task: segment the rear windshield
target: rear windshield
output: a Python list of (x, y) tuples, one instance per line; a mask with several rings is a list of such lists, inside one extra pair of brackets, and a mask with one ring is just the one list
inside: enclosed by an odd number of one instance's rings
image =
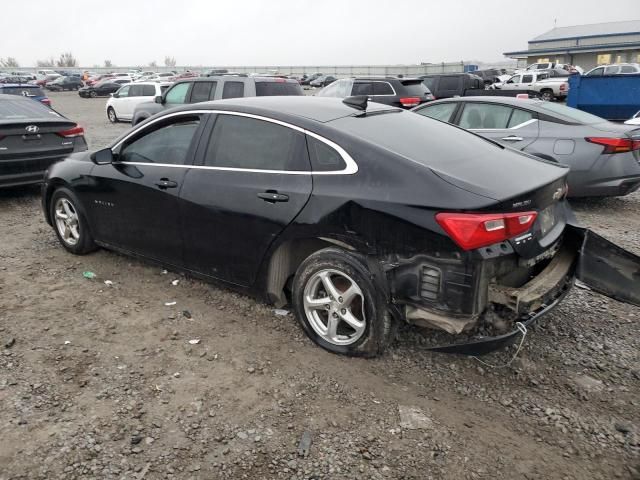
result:
[(305, 95), (301, 87), (298, 83), (288, 82), (256, 82), (256, 96), (290, 96)]
[(571, 121), (583, 124), (593, 124), (605, 122), (606, 120), (597, 116), (585, 112), (580, 110), (556, 103), (546, 102), (542, 102), (537, 105), (544, 111), (546, 111), (550, 114), (556, 114), (566, 118)]
[(406, 80), (401, 82), (405, 89), (407, 95), (414, 96), (423, 96), (431, 92), (424, 83), (420, 80)]
[(436, 79), (432, 77), (426, 77), (428, 78), (423, 78), (422, 81), (428, 88), (428, 89), (432, 91), (435, 85), (436, 81)]
[(22, 95), (27, 97), (36, 96), (45, 96), (44, 91), (39, 87), (32, 87), (19, 86), (15, 87), (8, 87), (0, 88), (0, 93), (5, 94)]
[(5, 120), (16, 120), (40, 118), (62, 118), (59, 114), (39, 102), (17, 98), (15, 100), (10, 97), (0, 101), (0, 121)]

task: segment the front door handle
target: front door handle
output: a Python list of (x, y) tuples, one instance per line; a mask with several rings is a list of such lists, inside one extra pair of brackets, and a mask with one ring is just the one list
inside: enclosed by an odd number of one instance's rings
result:
[(523, 141), (523, 139), (522, 137), (514, 136), (509, 136), (501, 139), (501, 140), (505, 141), (514, 142), (519, 141)]
[(289, 196), (284, 194), (280, 194), (276, 191), (268, 191), (262, 192), (257, 194), (258, 198), (260, 198), (265, 201), (270, 203), (281, 202), (286, 202), (289, 200)]
[(161, 189), (176, 188), (178, 185), (178, 183), (167, 178), (162, 178), (154, 184), (159, 187)]

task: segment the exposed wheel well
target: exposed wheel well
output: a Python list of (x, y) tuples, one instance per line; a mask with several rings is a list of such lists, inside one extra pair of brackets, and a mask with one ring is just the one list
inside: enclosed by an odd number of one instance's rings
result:
[(330, 246), (337, 246), (349, 250), (355, 250), (355, 248), (340, 241), (329, 238), (303, 238), (288, 241), (283, 243), (274, 251), (269, 260), (267, 272), (266, 289), (268, 300), (277, 307), (281, 307), (289, 303), (287, 288), (301, 263), (310, 255), (317, 251)]

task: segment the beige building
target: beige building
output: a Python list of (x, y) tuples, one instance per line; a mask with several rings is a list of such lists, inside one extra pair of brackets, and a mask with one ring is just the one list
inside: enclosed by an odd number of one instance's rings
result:
[(640, 63), (640, 20), (635, 20), (564, 27), (557, 27), (529, 41), (527, 50), (507, 52), (503, 54), (510, 58), (517, 59), (519, 66), (540, 62), (547, 62), (566, 63), (579, 66), (586, 70), (590, 69), (598, 65), (614, 63)]

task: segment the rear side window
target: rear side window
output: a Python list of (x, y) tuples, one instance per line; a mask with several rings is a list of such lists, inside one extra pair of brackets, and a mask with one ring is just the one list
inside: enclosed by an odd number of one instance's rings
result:
[(481, 104), (470, 103), (465, 105), (460, 120), (459, 126), (466, 129), (506, 129), (512, 109), (501, 105)]
[(373, 95), (393, 95), (395, 94), (394, 90), (391, 85), (387, 82), (373, 82)]
[(436, 84), (436, 79), (432, 77), (426, 77), (428, 78), (423, 78), (422, 81), (427, 87), (429, 90), (433, 91)]
[(451, 76), (444, 76), (440, 78), (439, 90), (457, 90), (459, 86), (459, 77)]
[[(131, 97), (138, 97), (143, 95), (143, 86), (139, 85), (131, 85), (130, 87), (128, 96)], [(128, 87), (122, 87), (121, 91), (123, 91)]]
[(407, 95), (412, 96), (422, 97), (428, 93), (430, 93), (429, 90), (423, 82), (417, 81), (401, 81)]
[(143, 85), (142, 88), (142, 96), (154, 96), (156, 95), (156, 91), (154, 86), (152, 85)]
[(312, 171), (316, 172), (333, 171), (338, 171), (343, 170), (347, 167), (345, 161), (337, 151), (328, 145), (310, 136), (307, 136), (307, 141), (311, 163)]
[(261, 81), (256, 83), (256, 96), (295, 96), (304, 95), (302, 88), (298, 83), (288, 82), (269, 81), (267, 82)]
[(373, 86), (372, 82), (354, 82), (352, 90), (352, 96), (365, 95), (373, 95)]
[(285, 171), (308, 171), (309, 167), (304, 134), (290, 128), (262, 120), (233, 115), (219, 114), (216, 120), (206, 153), (205, 162), (206, 166), (248, 169)]
[(435, 104), (421, 109), (415, 112), (421, 115), (426, 116), (438, 120), (446, 122), (450, 122), (452, 115), (456, 108), (457, 103), (444, 103), (440, 104)]
[(211, 91), (214, 86), (213, 82), (194, 82), (192, 89), (191, 98), (190, 103), (195, 103), (207, 101), (213, 96)]
[(620, 74), (621, 73), (637, 73), (637, 69), (633, 66), (629, 65), (624, 65), (626, 66), (621, 66)]
[(532, 113), (528, 111), (518, 109), (514, 109), (508, 124), (507, 128), (512, 128), (533, 119), (534, 117)]
[[(523, 75), (522, 79), (522, 83), (532, 83), (533, 81), (533, 75)], [(545, 78), (543, 74), (539, 74), (539, 79), (541, 79)]]
[(224, 84), (222, 96), (223, 99), (232, 98), (238, 98), (244, 96), (244, 82), (225, 82)]

